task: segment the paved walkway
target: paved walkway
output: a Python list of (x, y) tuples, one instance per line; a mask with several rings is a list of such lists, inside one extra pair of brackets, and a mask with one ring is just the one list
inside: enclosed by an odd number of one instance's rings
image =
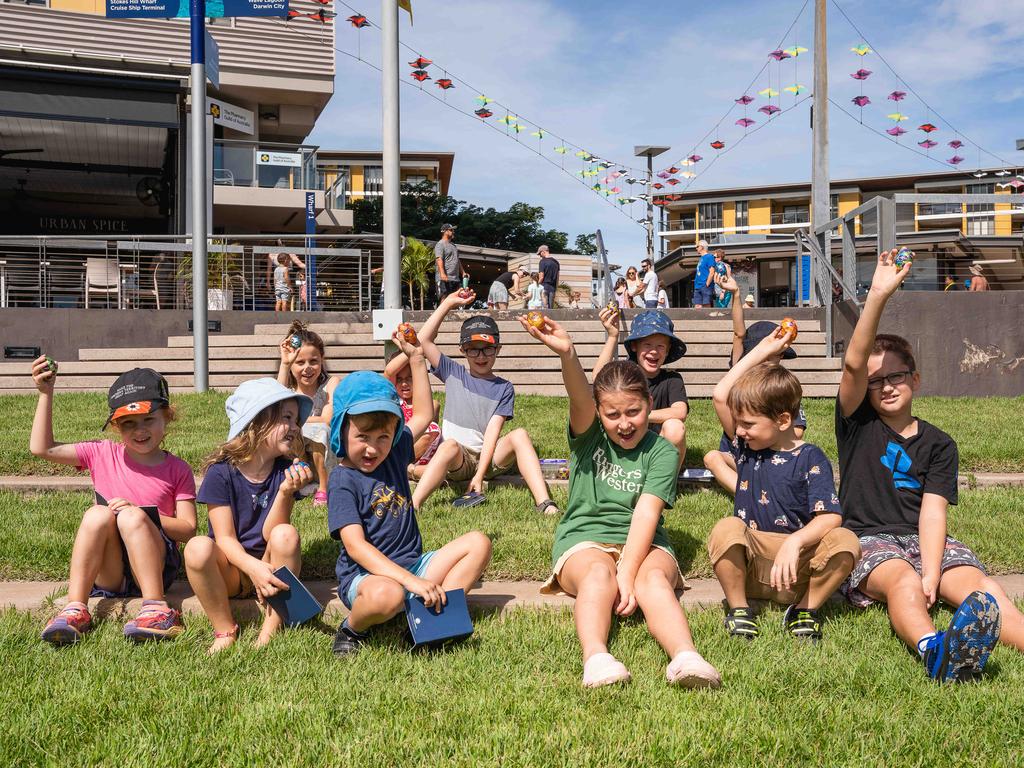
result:
[[(573, 600), (568, 597), (542, 596), (539, 591), (540, 582), (524, 581), (513, 582), (487, 581), (469, 595), (470, 606), (502, 612), (517, 608), (559, 608), (572, 606)], [(49, 610), (64, 603), (65, 582), (31, 581), (0, 582), (0, 609), (10, 607), (24, 611)], [(686, 607), (719, 606), (724, 598), (719, 585), (715, 579), (689, 579), (687, 590), (681, 594), (681, 601)], [(305, 584), (325, 608), (325, 615), (340, 618), (345, 615), (346, 609), (335, 593), (336, 582), (310, 581)], [(141, 606), (141, 599), (112, 599), (92, 598), (89, 607), (99, 615), (134, 615)], [(179, 581), (174, 584), (168, 594), (168, 601), (186, 614), (201, 614), (202, 609), (187, 582)], [(1013, 599), (1024, 599), (1024, 574), (1010, 574), (995, 577)], [(235, 613), (242, 618), (253, 618), (259, 614), (254, 600), (231, 601)]]

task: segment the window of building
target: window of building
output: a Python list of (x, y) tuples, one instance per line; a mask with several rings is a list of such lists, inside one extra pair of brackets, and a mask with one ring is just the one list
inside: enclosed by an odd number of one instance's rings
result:
[(364, 166), (364, 194), (369, 195), (380, 195), (383, 191), (383, 174), (381, 166)]
[(749, 206), (748, 201), (737, 201), (735, 204), (735, 210), (736, 220), (735, 224), (737, 228), (744, 227), (749, 227)]
[[(988, 217), (975, 216), (967, 218), (967, 235), (995, 235), (995, 216)], [(994, 184), (988, 183), (972, 184), (966, 186), (966, 194), (995, 194)], [(967, 213), (989, 212), (994, 210), (994, 204), (967, 204)]]
[(809, 210), (807, 206), (803, 205), (786, 205), (783, 207), (782, 224), (797, 224), (809, 221)]
[(722, 203), (706, 203), (698, 205), (698, 215), (701, 230), (713, 229), (722, 227)]
[(830, 220), (838, 218), (839, 214), (839, 208), (838, 204), (839, 196), (836, 194), (832, 194), (830, 197), (830, 209), (829, 216)]

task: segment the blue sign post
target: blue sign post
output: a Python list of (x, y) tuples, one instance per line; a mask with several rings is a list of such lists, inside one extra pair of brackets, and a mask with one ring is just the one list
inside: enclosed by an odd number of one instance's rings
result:
[[(306, 250), (306, 280), (307, 306), (309, 311), (317, 311), (317, 295), (316, 254), (309, 251), (316, 246), (316, 241), (308, 236), (305, 240)], [(305, 197), (305, 235), (316, 235), (316, 227), (315, 192), (307, 191)]]

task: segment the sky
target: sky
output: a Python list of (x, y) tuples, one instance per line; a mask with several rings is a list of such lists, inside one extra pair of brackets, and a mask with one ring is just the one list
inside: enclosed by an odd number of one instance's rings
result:
[[(402, 148), (408, 151), (454, 151), (455, 157), (450, 195), (483, 206), (504, 209), (520, 201), (545, 208), (545, 227), (568, 232), (571, 244), (578, 233), (600, 230), (613, 261), (638, 263), (644, 251), (643, 205), (615, 206), (561, 170), (579, 171), (580, 159), (555, 154), (552, 133), (605, 159), (637, 168), (645, 162), (633, 156), (634, 145), (659, 144), (673, 147), (656, 162), (655, 170), (695, 152), (703, 156), (690, 190), (810, 180), (810, 100), (793, 107), (797, 97), (784, 93), (771, 101), (789, 109), (740, 143), (735, 110), (714, 130), (778, 45), (812, 48), (814, 0), (723, 0), (719, 2), (637, 0), (627, 3), (598, 0), (413, 0), (414, 25), (400, 13), (400, 40), (436, 63), (427, 68), (434, 80), (448, 74), (468, 83), (443, 92), (432, 83), (400, 88)], [(940, 162), (954, 154), (945, 144), (959, 133), (966, 142), (962, 169), (1024, 162), (1014, 143), (1024, 132), (1024, 0), (837, 0), (863, 38), (828, 0), (830, 97), (855, 117), (830, 109), (830, 171), (833, 179), (951, 169)], [(309, 141), (339, 150), (381, 148), (380, 72), (364, 63), (338, 52), (335, 93)], [(769, 85), (813, 84), (811, 52), (771, 66), (745, 91), (756, 98), (747, 111), (760, 125), (767, 120), (755, 110), (767, 101), (756, 93)], [(337, 1), (336, 47), (380, 66), (379, 28), (354, 29), (344, 18), (353, 12)], [(480, 105), (473, 99), (481, 92), (494, 99), (496, 132), (426, 95), (438, 94), (468, 113)], [(929, 137), (940, 143), (927, 158), (908, 150), (925, 137), (916, 127), (927, 121), (941, 128)], [(876, 134), (895, 124), (885, 117), (896, 108), (909, 117), (899, 143)], [(848, 75), (861, 67), (872, 71), (862, 90), (874, 102), (862, 112), (850, 102), (862, 85)], [(497, 121), (507, 108), (529, 125), (516, 142)], [(347, 1), (377, 23), (381, 4)], [(402, 76), (407, 82), (415, 54), (402, 48)], [(849, 50), (866, 40), (876, 52), (861, 58)], [(913, 94), (897, 105), (885, 97), (896, 88)], [(728, 149), (710, 166), (716, 153), (708, 144), (717, 137)], [(543, 141), (528, 135), (537, 125), (550, 133)], [(971, 141), (1002, 158), (981, 154)]]

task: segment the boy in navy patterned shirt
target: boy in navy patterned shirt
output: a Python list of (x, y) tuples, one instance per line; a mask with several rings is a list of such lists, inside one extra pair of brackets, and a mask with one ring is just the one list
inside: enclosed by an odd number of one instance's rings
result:
[(711, 561), (728, 603), (725, 625), (731, 635), (753, 640), (759, 632), (748, 598), (768, 600), (788, 606), (783, 619), (785, 628), (797, 638), (816, 641), (822, 637), (818, 609), (849, 575), (860, 552), (856, 537), (843, 527), (830, 463), (819, 447), (805, 442), (795, 434), (802, 393), (798, 379), (780, 365), (766, 362), (769, 358), (779, 359), (792, 342), (792, 333), (777, 329), (737, 362), (715, 388), (712, 399), (728, 439), (737, 470), (734, 516), (718, 521), (707, 542)]

